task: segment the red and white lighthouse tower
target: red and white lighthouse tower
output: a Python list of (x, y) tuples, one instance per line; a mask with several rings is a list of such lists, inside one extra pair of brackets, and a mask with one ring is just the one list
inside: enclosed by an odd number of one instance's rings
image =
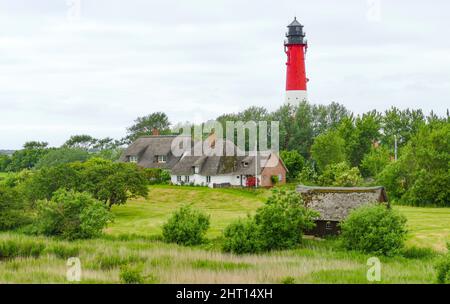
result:
[(307, 81), (305, 69), (305, 55), (307, 48), (307, 41), (304, 39), (305, 35), (303, 32), (303, 27), (295, 17), (293, 22), (287, 26), (289, 31), (285, 34), (287, 38), (284, 43), (285, 51), (287, 55), (287, 60), (286, 64), (287, 66), (286, 89), (286, 103), (293, 104), (295, 105), (302, 101), (307, 99)]

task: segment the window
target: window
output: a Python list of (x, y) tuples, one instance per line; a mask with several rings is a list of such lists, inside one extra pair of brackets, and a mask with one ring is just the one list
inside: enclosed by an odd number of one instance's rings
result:
[(182, 177), (181, 176), (177, 176), (177, 182), (181, 182), (182, 181)]
[(189, 176), (185, 176), (185, 182), (189, 182), (189, 178), (190, 180)]
[(332, 226), (331, 222), (327, 221), (329, 222), (326, 222), (325, 229), (328, 230), (332, 230)]
[(160, 163), (166, 163), (167, 159), (167, 156), (165, 155), (158, 155), (157, 158), (157, 162)]
[(283, 175), (281, 174), (278, 175), (278, 180), (281, 182), (283, 179)]
[(199, 173), (199, 168), (200, 167), (196, 166), (194, 168), (194, 173), (197, 174)]
[(249, 163), (247, 162), (243, 162), (243, 165), (244, 167), (248, 167)]
[(211, 176), (206, 176), (206, 182), (209, 183), (211, 182)]
[(137, 163), (138, 161), (138, 157), (136, 156), (129, 156), (129, 162), (133, 163)]

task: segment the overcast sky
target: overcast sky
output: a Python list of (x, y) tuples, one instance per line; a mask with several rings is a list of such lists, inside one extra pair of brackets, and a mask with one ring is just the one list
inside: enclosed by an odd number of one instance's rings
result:
[(62, 144), (70, 135), (87, 133), (96, 137), (121, 137), (136, 117), (157, 111), (166, 112), (172, 122), (189, 121), (200, 122), (228, 112), (235, 112), (253, 105), (263, 106), (273, 111), (284, 102), (285, 62), (283, 43), (286, 26), (296, 16), (304, 26), (309, 44), (307, 56), (308, 95), (311, 102), (325, 104), (336, 101), (358, 114), (372, 109), (385, 110), (391, 106), (419, 108), (443, 115), (450, 106), (450, 17), (450, 1), (355, 0), (351, 1), (279, 1), (207, 0), (203, 1), (95, 0), (0, 0), (0, 149), (18, 149), (27, 140), (47, 141), (53, 146)]

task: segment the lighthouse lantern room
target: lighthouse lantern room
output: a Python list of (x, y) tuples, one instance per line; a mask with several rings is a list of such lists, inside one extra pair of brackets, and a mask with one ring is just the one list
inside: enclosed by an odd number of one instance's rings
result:
[(287, 59), (286, 66), (287, 64), (286, 87), (286, 103), (292, 104), (296, 105), (302, 101), (307, 99), (307, 81), (305, 69), (305, 55), (307, 47), (307, 42), (305, 39), (305, 34), (303, 31), (303, 27), (295, 17), (293, 22), (287, 26), (289, 31), (285, 34), (287, 38), (284, 43), (285, 52), (287, 55)]

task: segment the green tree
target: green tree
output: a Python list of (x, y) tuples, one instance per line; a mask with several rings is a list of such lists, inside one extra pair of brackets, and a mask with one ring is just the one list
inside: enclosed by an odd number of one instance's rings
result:
[(40, 199), (51, 199), (55, 191), (59, 189), (74, 190), (80, 192), (88, 192), (96, 199), (102, 201), (110, 207), (115, 204), (124, 204), (129, 198), (141, 196), (145, 197), (148, 193), (148, 182), (144, 170), (132, 163), (119, 163), (97, 158), (92, 158), (83, 163), (76, 162), (52, 167), (44, 167), (27, 180), (25, 188), (27, 193), (27, 197), (32, 201)]
[(362, 181), (362, 179), (358, 168), (356, 167), (350, 168), (347, 162), (339, 162), (341, 163), (331, 164), (327, 165), (318, 179), (318, 183), (323, 186), (336, 186), (347, 187), (358, 186)]
[(320, 135), (315, 138), (314, 143), (311, 148), (311, 153), (313, 158), (317, 163), (320, 170), (324, 170), (327, 165), (333, 164), (342, 162), (346, 160), (345, 147), (345, 141), (339, 135), (336, 131), (330, 131)]
[(21, 194), (17, 189), (8, 187), (0, 184), (0, 231), (4, 230), (8, 230), (17, 228), (29, 222), (29, 217), (27, 214), (28, 210), (23, 198)]
[(287, 174), (287, 178), (290, 180), (294, 180), (298, 175), (300, 173), (304, 166), (305, 161), (298, 151), (294, 150), (290, 151), (283, 150), (285, 151), (281, 151), (280, 156), (283, 162), (287, 168), (288, 170)]
[(17, 172), (23, 169), (29, 169), (33, 168), (36, 164), (45, 154), (49, 152), (48, 145), (49, 143), (32, 141), (25, 143), (22, 150), (15, 151), (12, 156), (10, 163), (7, 168), (9, 171), (13, 171)]
[(82, 135), (75, 135), (71, 136), (69, 140), (66, 141), (63, 145), (64, 148), (90, 150), (96, 145), (97, 141), (98, 140), (89, 135), (84, 134)]
[(419, 127), (425, 123), (425, 119), (422, 110), (412, 110), (408, 109), (404, 110), (401, 110), (395, 107), (391, 107), (391, 108), (385, 111), (382, 120), (382, 129), (383, 133), (381, 139), (381, 143), (388, 147), (392, 151), (394, 147), (395, 136), (397, 137), (397, 141), (398, 147), (403, 147), (419, 129)]
[(125, 142), (130, 143), (134, 141), (139, 137), (145, 135), (151, 135), (153, 129), (157, 129), (162, 134), (170, 134), (170, 123), (168, 118), (166, 114), (161, 112), (157, 112), (141, 117), (139, 117), (135, 120), (133, 125), (127, 128), (127, 135), (124, 139)]
[(361, 162), (361, 173), (366, 177), (376, 177), (390, 162), (390, 154), (388, 150), (382, 146), (376, 148), (372, 147), (369, 153), (365, 155)]
[(45, 167), (49, 167), (78, 161), (82, 162), (87, 160), (91, 155), (85, 150), (78, 148), (59, 148), (50, 151), (41, 158), (36, 165), (35, 168), (38, 169)]
[(0, 155), (0, 172), (4, 172), (7, 171), (10, 165), (11, 161), (11, 157), (7, 155)]
[(421, 206), (427, 205), (446, 206), (450, 206), (450, 190), (448, 186), (450, 183), (450, 153), (450, 125), (447, 121), (437, 120), (426, 125), (421, 126), (418, 132), (413, 136), (408, 144), (403, 150), (402, 154), (398, 161), (387, 166), (380, 174), (378, 179), (380, 183), (386, 185), (389, 195), (397, 199), (400, 203)]

